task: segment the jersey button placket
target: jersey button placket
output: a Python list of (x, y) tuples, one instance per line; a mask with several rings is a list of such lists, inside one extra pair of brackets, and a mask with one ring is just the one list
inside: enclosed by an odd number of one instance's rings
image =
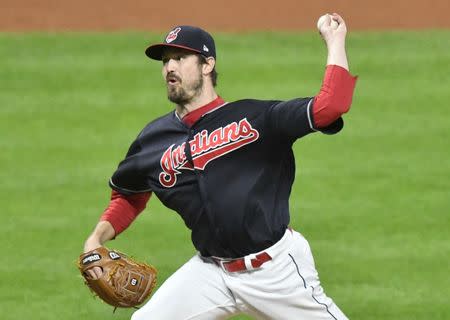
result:
[(195, 135), (200, 133), (196, 133), (196, 131), (201, 132), (201, 130), (195, 130), (194, 128), (198, 123), (197, 121), (189, 131), (189, 135), (185, 150), (188, 160), (192, 166), (196, 178), (198, 183), (200, 196), (204, 204), (206, 213), (210, 221), (212, 230), (214, 230), (214, 236), (220, 239), (218, 233), (219, 231), (215, 222), (214, 216), (211, 210), (211, 204), (209, 200), (208, 193), (208, 189), (205, 180), (205, 174), (203, 170), (200, 170), (195, 167), (194, 160), (192, 156), (190, 143), (189, 142), (194, 140)]

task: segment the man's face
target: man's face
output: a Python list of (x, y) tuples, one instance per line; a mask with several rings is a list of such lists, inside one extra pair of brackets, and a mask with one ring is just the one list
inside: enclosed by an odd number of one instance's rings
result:
[(169, 100), (177, 104), (186, 104), (188, 103), (201, 94), (203, 85), (202, 67), (196, 54), (186, 50), (175, 48), (167, 48), (162, 56), (163, 65), (162, 72), (163, 77), (166, 81), (167, 91)]

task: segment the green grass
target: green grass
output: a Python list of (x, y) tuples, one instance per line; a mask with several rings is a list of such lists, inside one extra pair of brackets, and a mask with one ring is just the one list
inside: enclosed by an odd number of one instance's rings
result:
[[(348, 38), (348, 53), (352, 71), (359, 76), (351, 112), (345, 117), (346, 127), (338, 136), (311, 135), (296, 143), (297, 177), (291, 199), (292, 225), (309, 238), (324, 288), (351, 319), (449, 319), (450, 205), (450, 112), (450, 31), (427, 32), (351, 33)], [(95, 34), (37, 34), (0, 34), (0, 195), (1, 207), (0, 242), (2, 246), (0, 293), (0, 319), (111, 319), (113, 309), (93, 298), (83, 284), (74, 264), (83, 244), (109, 199), (108, 179), (137, 133), (150, 120), (171, 110), (160, 74), (160, 64), (146, 60), (143, 51), (147, 43), (160, 40), (160, 36), (139, 33)], [(218, 92), (228, 100), (247, 97), (284, 99), (314, 95), (320, 87), (326, 55), (325, 49), (317, 34), (258, 33), (241, 35), (223, 34), (217, 36), (219, 81)], [(130, 228), (109, 245), (154, 263), (160, 271), (159, 285), (194, 253), (189, 233), (179, 217), (162, 206), (156, 198), (152, 198), (147, 209)], [(129, 319), (132, 310), (118, 310), (113, 319)]]

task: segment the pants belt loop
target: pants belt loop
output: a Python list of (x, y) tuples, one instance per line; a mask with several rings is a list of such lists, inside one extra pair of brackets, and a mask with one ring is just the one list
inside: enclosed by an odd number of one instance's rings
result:
[(253, 270), (254, 268), (252, 264), (252, 260), (256, 258), (255, 257), (254, 255), (248, 255), (244, 257), (244, 262), (247, 270)]

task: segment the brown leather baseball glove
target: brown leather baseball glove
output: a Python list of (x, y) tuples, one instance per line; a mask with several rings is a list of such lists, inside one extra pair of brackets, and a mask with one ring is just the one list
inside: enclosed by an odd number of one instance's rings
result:
[[(134, 307), (144, 302), (152, 292), (156, 284), (157, 270), (153, 267), (144, 263), (137, 262), (124, 254), (114, 250), (110, 250), (104, 247), (98, 248), (80, 255), (78, 262), (78, 267), (85, 280), (86, 285), (98, 296), (107, 303), (115, 307)], [(102, 276), (96, 280), (92, 279), (86, 272), (89, 268), (100, 267), (103, 271)]]

